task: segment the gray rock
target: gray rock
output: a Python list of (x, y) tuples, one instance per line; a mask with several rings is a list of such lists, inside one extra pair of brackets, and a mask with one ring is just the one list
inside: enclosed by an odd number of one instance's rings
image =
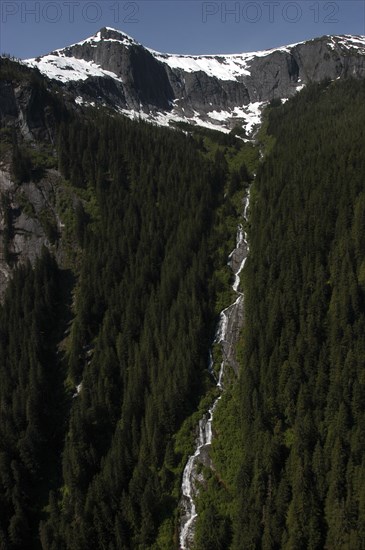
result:
[[(244, 71), (233, 80), (222, 80), (203, 71), (190, 72), (180, 68), (171, 68), (168, 63), (170, 55), (153, 52), (122, 33), (104, 27), (100, 32), (100, 40), (94, 42), (86, 41), (53, 53), (57, 55), (92, 61), (105, 70), (113, 72), (120, 80), (109, 77), (89, 77), (86, 82), (81, 80), (69, 82), (65, 85), (75, 96), (80, 95), (86, 100), (116, 108), (131, 110), (147, 113), (172, 112), (177, 116), (192, 118), (197, 112), (203, 121), (210, 111), (230, 111), (237, 107), (242, 107), (254, 102), (267, 102), (276, 98), (290, 98), (297, 92), (298, 86), (327, 79), (347, 78), (351, 76), (359, 78), (365, 77), (365, 49), (358, 50), (342, 36), (330, 37), (326, 36), (295, 45), (270, 51), (265, 55), (252, 55), (247, 65), (248, 75)], [(230, 120), (216, 123), (232, 127), (238, 122), (232, 116)], [(216, 60), (224, 64), (225, 56), (216, 56)]]
[[(94, 48), (90, 43), (86, 42), (65, 48), (62, 53), (67, 56), (94, 62), (105, 70), (113, 72), (122, 80), (122, 86), (115, 82), (104, 87), (101, 83), (99, 78), (91, 77), (92, 85), (96, 84), (101, 99), (107, 104), (111, 104), (107, 89), (119, 90), (120, 97), (115, 97), (113, 102), (116, 106), (139, 110), (141, 103), (146, 110), (153, 109), (168, 109), (174, 94), (166, 70), (165, 65), (160, 62), (144, 47), (134, 42), (128, 45), (120, 43), (100, 40)], [(102, 38), (117, 40), (121, 38), (121, 34), (111, 29), (104, 28), (100, 30)], [(74, 87), (83, 88), (82, 84)]]
[(3, 235), (5, 224), (4, 212), (0, 209), (0, 302), (14, 268), (29, 261), (33, 264), (41, 254), (43, 246), (50, 248), (61, 267), (64, 263), (65, 252), (63, 247), (62, 238), (52, 244), (42, 223), (42, 214), (46, 214), (48, 220), (53, 220), (54, 225), (58, 227), (60, 237), (62, 237), (63, 226), (60, 222), (56, 210), (56, 196), (63, 183), (59, 173), (55, 170), (49, 170), (41, 181), (24, 183), (19, 186), (14, 183), (8, 170), (3, 167), (0, 171), (0, 196), (5, 194), (10, 202), (11, 226), (11, 238), (7, 248), (11, 258), (10, 264), (7, 262), (4, 248)]

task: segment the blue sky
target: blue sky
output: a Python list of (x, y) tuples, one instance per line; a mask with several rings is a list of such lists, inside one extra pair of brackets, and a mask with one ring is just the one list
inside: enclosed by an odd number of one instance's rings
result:
[(365, 34), (365, 0), (311, 0), (299, 1), (261, 0), (234, 1), (160, 0), (1, 0), (0, 52), (6, 52), (21, 58), (34, 57), (81, 40), (93, 34), (103, 26), (110, 26), (124, 31), (145, 45), (162, 52), (207, 54), (212, 53), (235, 53), (275, 47), (327, 34)]

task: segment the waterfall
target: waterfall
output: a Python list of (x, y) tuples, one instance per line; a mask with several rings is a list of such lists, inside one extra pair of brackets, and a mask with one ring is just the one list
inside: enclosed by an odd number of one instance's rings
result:
[[(236, 246), (228, 258), (228, 264), (231, 268), (235, 277), (232, 287), (237, 296), (235, 302), (221, 311), (213, 344), (221, 344), (223, 359), (221, 363), (216, 387), (223, 391), (223, 386), (225, 367), (228, 365), (238, 372), (238, 365), (234, 355), (235, 346), (238, 340), (243, 318), (243, 294), (239, 291), (240, 279), (240, 274), (245, 264), (248, 250), (247, 236), (241, 224), (237, 227)], [(204, 459), (207, 455), (209, 447), (212, 441), (212, 426), (214, 411), (221, 398), (221, 394), (214, 402), (212, 406), (199, 422), (199, 429), (196, 441), (196, 450), (189, 458), (184, 469), (181, 488), (182, 492), (181, 506), (182, 510), (179, 538), (180, 550), (188, 550), (192, 547), (194, 536), (194, 530), (197, 513), (194, 500), (198, 490), (198, 483), (203, 480), (202, 474), (198, 474), (198, 465), (204, 463)], [(246, 221), (249, 204), (250, 193), (249, 189), (244, 202), (243, 217)], [(212, 352), (210, 349), (208, 370), (214, 377)]]

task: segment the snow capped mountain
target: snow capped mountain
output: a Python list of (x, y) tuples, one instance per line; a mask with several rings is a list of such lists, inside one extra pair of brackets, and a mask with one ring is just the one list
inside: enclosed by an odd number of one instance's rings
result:
[(121, 32), (108, 27), (105, 27), (94, 35), (80, 42), (73, 44), (66, 48), (56, 50), (47, 55), (33, 59), (25, 60), (25, 63), (31, 66), (36, 67), (45, 75), (49, 78), (65, 83), (72, 81), (85, 80), (93, 76), (99, 77), (104, 76), (117, 79), (118, 81), (118, 76), (113, 72), (105, 70), (94, 62), (76, 58), (70, 55), (70, 50), (76, 50), (82, 46), (88, 45), (93, 48), (98, 48), (99, 42), (108, 43), (115, 43), (123, 46), (127, 48), (133, 45), (139, 45), (133, 38)]
[[(96, 47), (98, 43), (103, 40), (105, 42), (116, 42), (124, 45), (127, 47), (134, 45), (142, 45), (127, 34), (119, 30), (109, 27), (104, 27), (94, 35), (82, 41), (70, 46), (71, 47), (77, 45), (90, 44), (94, 47)], [(62, 49), (56, 51), (63, 51)]]
[(286, 99), (293, 95), (309, 82), (330, 78), (365, 77), (365, 36), (327, 36), (274, 49), (248, 53), (224, 55), (186, 55), (164, 54), (145, 47), (127, 34), (105, 26), (92, 37), (44, 56), (24, 61), (29, 65), (37, 68), (47, 77), (58, 81), (74, 93), (76, 103), (108, 106), (130, 117), (140, 117), (166, 126), (179, 120), (228, 132), (236, 127), (243, 127), (249, 135), (260, 121), (260, 111), (263, 105), (275, 98)]
[[(104, 70), (91, 62), (80, 64), (71, 59), (73, 53), (82, 46), (88, 45), (96, 49), (101, 42), (108, 44), (112, 43), (122, 45), (126, 48), (134, 46), (143, 47), (141, 44), (125, 33), (109, 27), (105, 27), (92, 36), (65, 48), (56, 50), (50, 54), (38, 58), (26, 60), (27, 64), (36, 66), (50, 78), (54, 78), (64, 82), (74, 80), (84, 80), (91, 76), (98, 76), (105, 75), (118, 79), (118, 75)], [(249, 67), (254, 59), (260, 57), (266, 57), (277, 52), (284, 52), (290, 54), (293, 48), (307, 42), (299, 42), (290, 45), (272, 49), (240, 54), (194, 55), (181, 55), (161, 53), (149, 48), (144, 49), (149, 52), (159, 61), (167, 65), (172, 69), (179, 69), (187, 73), (204, 72), (209, 76), (223, 80), (238, 81), (240, 77), (250, 75)], [(344, 51), (356, 50), (360, 55), (365, 55), (365, 36), (358, 36), (345, 35), (341, 36), (330, 36), (326, 37), (330, 49), (335, 50), (340, 45)], [(71, 74), (67, 74), (67, 62), (72, 69)]]

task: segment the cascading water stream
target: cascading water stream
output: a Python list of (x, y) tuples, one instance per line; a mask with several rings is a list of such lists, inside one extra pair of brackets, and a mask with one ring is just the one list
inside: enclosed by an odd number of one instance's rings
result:
[[(238, 367), (233, 353), (242, 324), (243, 314), (243, 294), (239, 291), (240, 275), (245, 263), (248, 251), (247, 235), (240, 223), (237, 231), (236, 246), (229, 256), (228, 263), (234, 273), (235, 277), (232, 287), (238, 296), (234, 303), (221, 311), (215, 337), (213, 344), (221, 344), (223, 359), (221, 363), (217, 383), (218, 388), (223, 392), (223, 382), (225, 367), (229, 364), (237, 373)], [(196, 449), (194, 454), (189, 457), (183, 473), (182, 484), (182, 497), (181, 501), (182, 511), (179, 539), (180, 545), (180, 550), (189, 550), (193, 543), (195, 522), (197, 515), (194, 499), (197, 492), (198, 482), (203, 480), (202, 475), (198, 473), (198, 464), (202, 464), (208, 455), (208, 449), (212, 441), (212, 424), (214, 411), (221, 398), (221, 394), (214, 402), (212, 406), (199, 422), (199, 432), (196, 442)], [(243, 217), (246, 221), (250, 195), (249, 189), (244, 204)], [(208, 370), (214, 377), (212, 352), (210, 350)]]

